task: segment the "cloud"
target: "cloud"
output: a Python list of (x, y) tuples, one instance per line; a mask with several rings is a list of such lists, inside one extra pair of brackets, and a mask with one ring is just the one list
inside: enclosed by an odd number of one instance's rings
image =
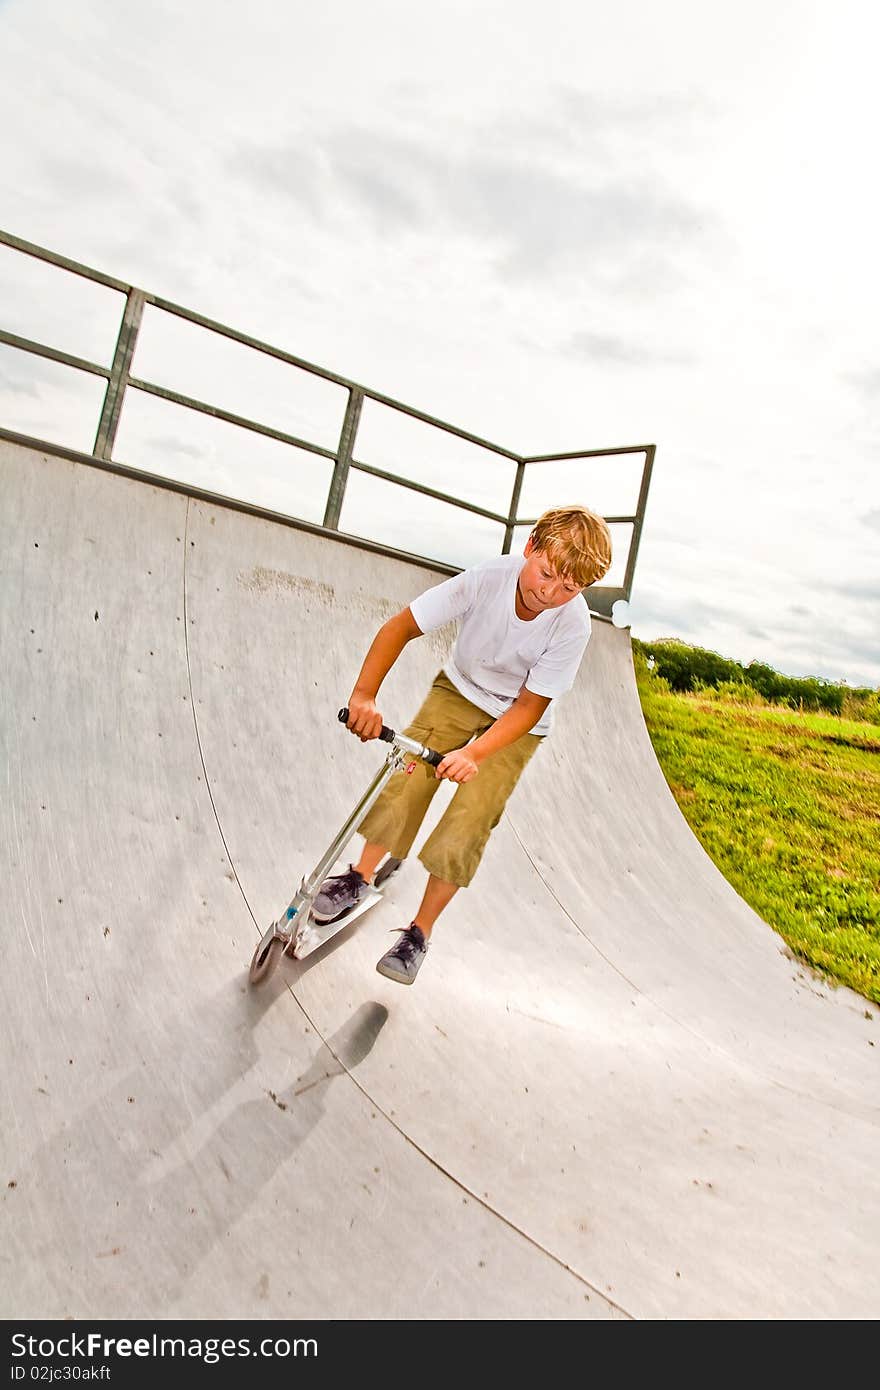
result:
[(741, 611), (736, 607), (710, 603), (698, 598), (689, 598), (682, 608), (680, 598), (670, 595), (667, 599), (660, 595), (640, 594), (636, 592), (631, 600), (631, 618), (634, 626), (638, 625), (642, 629), (651, 625), (664, 631), (667, 636), (674, 634), (686, 640), (698, 641), (700, 633), (705, 632), (708, 627), (722, 623), (726, 624), (738, 619)]
[[(783, 630), (768, 631), (756, 626), (744, 627), (742, 609), (734, 605), (713, 604), (700, 599), (689, 599), (684, 603), (677, 597), (649, 593), (634, 597), (629, 611), (633, 634), (648, 642), (671, 638), (702, 647), (745, 665), (752, 659), (763, 661), (785, 675), (813, 676), (837, 682), (846, 674), (849, 685), (877, 685), (880, 680), (877, 640), (820, 622), (815, 611), (799, 608), (799, 616), (808, 620)], [(839, 590), (853, 589), (859, 597), (877, 598), (876, 589), (863, 591), (860, 585), (840, 585)], [(750, 651), (742, 644), (747, 640), (766, 644), (761, 652)]]
[(183, 455), (195, 459), (207, 459), (211, 451), (184, 442), (178, 438), (170, 435), (162, 436), (150, 436), (145, 442), (148, 446), (164, 452)]
[(721, 112), (707, 95), (697, 93), (659, 92), (637, 95), (608, 92), (601, 96), (571, 87), (563, 87), (559, 94), (560, 110), (569, 120), (573, 119), (591, 135), (609, 129), (616, 135), (623, 131), (647, 135), (652, 144), (657, 138), (658, 127), (662, 126), (668, 138), (669, 130), (677, 125), (685, 136), (692, 136), (695, 120), (704, 126)]
[[(562, 143), (545, 159), (530, 158), (528, 132), (519, 140), (500, 141), (507, 117), (499, 125), (444, 135), (443, 147), (434, 132), (406, 137), (374, 128), (347, 125), (293, 142), (264, 146), (245, 143), (227, 157), (227, 168), (266, 195), (289, 197), (327, 227), (337, 222), (344, 207), (382, 232), (438, 232), (472, 239), (493, 254), (496, 273), (505, 278), (516, 276), (546, 277), (579, 266), (619, 271), (622, 263), (637, 265), (647, 255), (655, 258), (654, 271), (662, 276), (667, 257), (669, 277), (675, 278), (674, 256), (703, 237), (710, 222), (706, 211), (674, 190), (643, 160), (634, 176), (625, 175), (601, 155), (589, 161), (567, 159)], [(615, 108), (603, 109), (593, 100), (588, 104), (594, 122), (613, 126)], [(629, 117), (648, 127), (651, 103)]]
[(845, 374), (844, 380), (854, 387), (867, 403), (873, 403), (880, 400), (880, 370), (873, 370)]
[(859, 521), (871, 529), (880, 531), (880, 509), (875, 509), (858, 517)]
[(26, 381), (0, 368), (0, 391), (7, 391), (13, 395), (25, 396), (39, 399), (40, 393), (34, 383)]
[(226, 157), (225, 165), (230, 172), (261, 191), (275, 193), (293, 199), (318, 219), (327, 207), (330, 190), (325, 187), (326, 181), (318, 151), (314, 146), (306, 149), (298, 145), (287, 143), (270, 147), (257, 145), (248, 142)]
[(41, 170), (49, 179), (58, 196), (67, 196), (82, 200), (93, 198), (110, 201), (131, 196), (134, 186), (124, 167), (118, 167), (104, 161), (104, 157), (88, 160), (66, 152), (62, 158), (52, 154), (43, 156), (40, 162)]
[[(557, 164), (563, 159), (575, 159), (582, 168), (612, 170), (626, 161), (655, 159), (659, 141), (664, 149), (701, 142), (707, 130), (722, 112), (706, 95), (651, 92), (632, 94), (607, 90), (598, 95), (563, 83), (551, 91), (540, 89), (541, 109), (527, 102), (499, 110), (478, 125), (457, 107), (442, 114), (444, 140), (473, 147), (477, 137), (481, 150), (494, 153), (515, 150), (521, 157), (530, 156)], [(399, 90), (403, 101), (395, 113), (400, 125), (412, 130), (421, 124), (427, 135), (433, 134), (425, 124), (424, 90), (411, 84)]]
[(598, 187), (579, 186), (566, 174), (509, 161), (492, 164), (476, 159), (465, 166), (448, 190), (447, 209), (462, 230), (479, 230), (503, 247), (500, 267), (506, 275), (543, 275), (588, 261), (616, 265), (627, 255), (637, 255), (643, 248), (676, 250), (698, 233), (701, 221), (694, 207), (646, 177), (639, 185), (610, 182)]
[(61, 384), (69, 387), (74, 383), (81, 383), (84, 378), (83, 374), (39, 355), (0, 344), (0, 386), (18, 395), (41, 397), (41, 388), (57, 389)]
[(875, 603), (880, 602), (880, 580), (865, 583), (849, 581), (829, 584), (830, 591), (849, 599), (864, 600)]
[(693, 356), (677, 353), (659, 351), (635, 341), (631, 341), (619, 336), (586, 330), (576, 332), (558, 348), (563, 355), (579, 357), (605, 365), (637, 366), (692, 365), (696, 360)]
[[(877, 687), (880, 683), (880, 668), (876, 641), (847, 638), (830, 638), (823, 632), (821, 646), (815, 644), (808, 649), (797, 647), (783, 658), (785, 665), (784, 673), (819, 677), (836, 683), (845, 679), (848, 685)], [(781, 669), (778, 663), (771, 662), (776, 669)], [(793, 664), (795, 671), (789, 669)]]

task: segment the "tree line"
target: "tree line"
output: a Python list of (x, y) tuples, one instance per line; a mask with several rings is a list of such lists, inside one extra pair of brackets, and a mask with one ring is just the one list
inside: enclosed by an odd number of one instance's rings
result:
[(645, 642), (633, 637), (632, 646), (655, 676), (666, 682), (671, 690), (679, 692), (713, 690), (733, 699), (740, 697), (752, 703), (756, 696), (766, 702), (796, 709), (823, 710), (833, 714), (880, 723), (880, 691), (867, 687), (852, 687), (815, 677), (792, 677), (781, 674), (765, 663), (753, 661), (745, 665), (715, 652), (672, 639)]

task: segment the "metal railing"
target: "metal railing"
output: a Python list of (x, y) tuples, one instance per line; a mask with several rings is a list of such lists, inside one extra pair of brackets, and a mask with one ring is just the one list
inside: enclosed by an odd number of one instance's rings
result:
[[(0, 328), (0, 343), (107, 380), (91, 459), (143, 477), (113, 456), (125, 392), (133, 389), (320, 456), (334, 463), (321, 528), (291, 515), (283, 519), (308, 529), (335, 533), (338, 538), (370, 544), (370, 548), (454, 572), (458, 569), (440, 557), (428, 557), (373, 543), (369, 537), (349, 535), (338, 528), (349, 474), (358, 471), (488, 519), (505, 527), (501, 553), (510, 553), (515, 528), (533, 526), (537, 518), (518, 515), (526, 467), (544, 463), (640, 454), (644, 457), (636, 511), (625, 515), (605, 515), (609, 524), (631, 524), (632, 532), (623, 583), (619, 587), (597, 584), (589, 588), (589, 608), (608, 617), (615, 602), (630, 599), (655, 453), (655, 445), (628, 446), (529, 456), (522, 455), (255, 338), (77, 262), (0, 230), (0, 244), (125, 295), (125, 305), (111, 365), (103, 366)], [(148, 305), (345, 389), (349, 395), (335, 452), (310, 441), (130, 374), (144, 311)], [(513, 462), (517, 466), (509, 506), (502, 514), (354, 458), (354, 448), (364, 400), (375, 402)], [(209, 494), (217, 501), (261, 515), (277, 517), (277, 513), (235, 499)], [(205, 496), (202, 490), (175, 483), (184, 492)], [(30, 438), (31, 443), (45, 447), (45, 441)]]

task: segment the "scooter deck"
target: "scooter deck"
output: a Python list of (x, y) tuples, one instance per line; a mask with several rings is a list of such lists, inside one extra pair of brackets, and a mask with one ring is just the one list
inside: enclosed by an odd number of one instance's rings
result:
[(302, 960), (323, 945), (379, 901), (384, 895), (373, 886), (369, 884), (364, 894), (356, 905), (341, 917), (331, 922), (321, 924), (316, 922), (310, 917), (299, 929), (296, 936), (294, 949), (291, 953), (297, 960)]

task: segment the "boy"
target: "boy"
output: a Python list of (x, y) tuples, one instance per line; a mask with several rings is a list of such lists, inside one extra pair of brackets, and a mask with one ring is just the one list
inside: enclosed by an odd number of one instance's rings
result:
[(590, 615), (581, 591), (606, 574), (611, 562), (611, 541), (605, 521), (582, 506), (544, 512), (528, 538), (523, 554), (492, 557), (428, 590), (383, 625), (370, 647), (348, 703), (348, 728), (364, 742), (378, 737), (383, 721), (375, 700), (383, 680), (408, 642), (457, 618), (461, 623), (452, 657), (440, 673), (406, 735), (447, 755), (436, 769), (411, 757), (404, 770), (394, 775), (358, 829), (366, 840), (359, 862), (346, 873), (326, 879), (312, 909), (318, 922), (333, 921), (355, 906), (386, 854), (405, 859), (441, 779), (458, 783), (457, 792), (418, 856), (430, 875), (420, 908), (397, 942), (376, 965), (381, 975), (411, 985), (423, 961), (435, 921), (459, 889), (470, 884), (487, 842), (524, 767), (552, 727), (551, 701), (571, 689), (590, 635)]

